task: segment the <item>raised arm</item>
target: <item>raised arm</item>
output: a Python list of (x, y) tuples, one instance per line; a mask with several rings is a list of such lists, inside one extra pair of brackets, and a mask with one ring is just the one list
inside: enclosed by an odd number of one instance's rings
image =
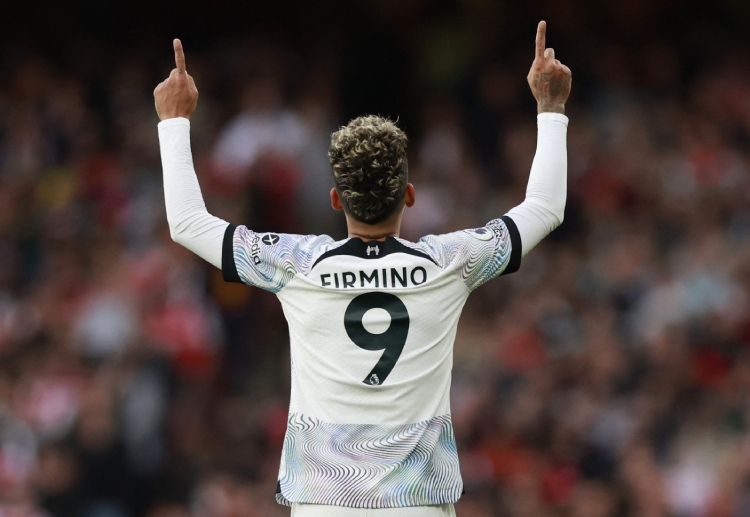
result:
[(522, 244), (522, 255), (526, 254), (547, 235), (562, 223), (567, 193), (567, 156), (566, 141), (568, 118), (564, 115), (566, 102), (571, 90), (571, 70), (555, 58), (554, 50), (546, 47), (546, 22), (541, 21), (538, 26), (536, 40), (535, 57), (527, 79), (538, 105), (538, 134), (537, 149), (531, 169), (525, 200), (506, 214), (511, 217), (518, 228)]
[(179, 39), (173, 41), (176, 68), (172, 70), (168, 78), (157, 86), (154, 92), (156, 111), (161, 121), (158, 126), (163, 172), (165, 198), (167, 217), (171, 236), (174, 241), (189, 249), (218, 268), (222, 268), (222, 242), (228, 223), (211, 215), (207, 212), (193, 164), (190, 142), (190, 117), (197, 106), (198, 92), (193, 79), (186, 71), (184, 51)]

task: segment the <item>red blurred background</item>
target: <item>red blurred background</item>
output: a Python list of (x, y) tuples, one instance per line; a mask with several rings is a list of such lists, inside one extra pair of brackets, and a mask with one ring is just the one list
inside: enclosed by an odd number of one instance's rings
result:
[(289, 515), (273, 498), (288, 405), (289, 369), (287, 330), (279, 305), (268, 292), (222, 283), (219, 272), (170, 241), (166, 224), (152, 90), (172, 69), (171, 39), (180, 36), (201, 96), (192, 127), (195, 162), (210, 212), (261, 231), (346, 235), (342, 217), (328, 207), (329, 173), (326, 153), (330, 133), (353, 117), (371, 112), (397, 118), (410, 137), (410, 171), (418, 202), (405, 216), (404, 238), (481, 225), (522, 201), (535, 144), (535, 105), (525, 83), (538, 19), (548, 21), (548, 44), (574, 72), (573, 94), (569, 104), (569, 198), (564, 225), (526, 258), (518, 274), (492, 282), (476, 292), (466, 307), (456, 343), (452, 409), (467, 492), (457, 507), (460, 517), (744, 517), (750, 514), (750, 151), (750, 3), (732, 0), (693, 4), (674, 0), (562, 1), (423, 0), (282, 2), (259, 3), (30, 2), (2, 5), (0, 21), (0, 515), (27, 517), (232, 517)]

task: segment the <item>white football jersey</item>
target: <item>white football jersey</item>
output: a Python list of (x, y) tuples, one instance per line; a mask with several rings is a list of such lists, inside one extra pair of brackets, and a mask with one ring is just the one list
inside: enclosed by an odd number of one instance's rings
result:
[(365, 241), (353, 238), (336, 242), (329, 236), (307, 236), (253, 232), (244, 226), (228, 226), (222, 252), (223, 278), (276, 292), (289, 325), (292, 368), (291, 401), (279, 475), (277, 500), (284, 505), (293, 502), (367, 508), (385, 508), (456, 503), (463, 490), (449, 404), (453, 348), (459, 317), (470, 292), (492, 278), (519, 269), (522, 248), (516, 225), (507, 215), (480, 228), (424, 238), (415, 243), (390, 237), (383, 241)]

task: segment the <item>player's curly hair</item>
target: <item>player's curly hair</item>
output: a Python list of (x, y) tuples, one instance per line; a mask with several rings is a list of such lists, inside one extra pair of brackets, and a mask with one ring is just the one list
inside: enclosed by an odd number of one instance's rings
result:
[(332, 135), (331, 143), (328, 153), (333, 172), (334, 184), (346, 213), (359, 221), (370, 224), (376, 224), (390, 217), (400, 206), (404, 198), (408, 180), (408, 170), (406, 154), (407, 140), (406, 134), (387, 118), (370, 115), (354, 119)]

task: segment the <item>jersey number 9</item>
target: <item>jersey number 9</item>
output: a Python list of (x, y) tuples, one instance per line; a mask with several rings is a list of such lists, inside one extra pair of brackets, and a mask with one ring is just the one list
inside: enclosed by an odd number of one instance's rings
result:
[[(345, 313), (344, 322), (346, 331), (350, 339), (359, 347), (370, 351), (385, 350), (378, 362), (362, 382), (369, 385), (382, 385), (393, 369), (401, 354), (407, 339), (410, 321), (407, 309), (403, 302), (396, 296), (388, 293), (378, 292), (372, 292), (359, 295), (352, 300)], [(373, 334), (364, 327), (363, 318), (366, 312), (376, 308), (382, 309), (390, 313), (391, 323), (387, 330), (381, 334)]]

